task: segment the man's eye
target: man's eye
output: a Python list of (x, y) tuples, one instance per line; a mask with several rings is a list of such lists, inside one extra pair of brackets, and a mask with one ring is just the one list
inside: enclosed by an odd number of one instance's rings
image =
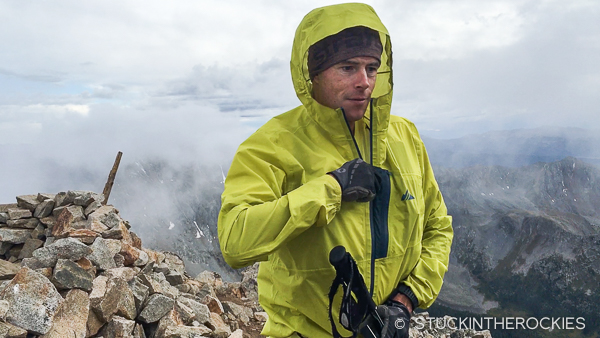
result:
[(353, 70), (353, 66), (342, 66), (342, 70), (345, 71), (351, 71)]

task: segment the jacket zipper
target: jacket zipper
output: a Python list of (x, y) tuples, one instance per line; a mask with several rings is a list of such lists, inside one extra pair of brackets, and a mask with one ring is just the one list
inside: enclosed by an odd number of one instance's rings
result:
[[(374, 289), (375, 271), (375, 256), (376, 252), (375, 248), (376, 242), (375, 244), (374, 221), (374, 212), (373, 208), (374, 206), (373, 201), (369, 201), (370, 215), (370, 219), (371, 241), (371, 266), (370, 287), (370, 291), (371, 299), (373, 296)], [(370, 124), (369, 128), (370, 142), (370, 162), (373, 166), (373, 123), (375, 118), (373, 111), (373, 100), (371, 97), (370, 104)]]
[[(370, 283), (369, 292), (372, 298), (374, 289), (375, 269), (375, 241), (373, 213), (373, 204), (372, 200), (369, 204), (369, 226), (371, 233), (371, 253), (370, 276)], [(374, 118), (373, 113), (373, 99), (371, 98), (369, 106), (370, 108), (370, 124), (369, 128), (370, 150), (370, 164), (373, 165), (373, 122)], [(340, 107), (345, 122), (359, 156), (359, 158), (364, 160), (361, 153), (347, 118), (344, 109)]]

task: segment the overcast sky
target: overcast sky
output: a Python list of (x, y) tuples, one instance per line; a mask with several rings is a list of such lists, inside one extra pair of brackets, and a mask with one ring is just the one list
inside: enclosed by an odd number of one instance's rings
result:
[[(173, 162), (228, 163), (238, 144), (269, 118), (299, 105), (292, 87), (289, 64), (294, 31), (304, 15), (312, 9), (337, 1), (157, 1), (153, 0), (135, 1), (39, 1), (3, 0), (0, 7), (0, 202), (11, 201), (16, 194), (33, 193), (45, 188), (56, 170), (84, 164), (91, 175), (108, 173), (117, 151), (123, 151), (126, 164), (151, 157), (161, 157)], [(600, 1), (464, 0), (416, 1), (369, 1), (391, 33), (394, 55), (395, 86), (392, 113), (412, 119), (424, 136), (450, 138), (493, 130), (566, 126), (600, 129)]]

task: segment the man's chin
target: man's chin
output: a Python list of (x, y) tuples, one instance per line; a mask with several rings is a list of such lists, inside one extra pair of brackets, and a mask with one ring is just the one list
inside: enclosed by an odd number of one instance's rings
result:
[(354, 122), (358, 121), (362, 119), (364, 115), (364, 113), (358, 113), (352, 114), (347, 113), (346, 116), (346, 120), (347, 118), (348, 122)]

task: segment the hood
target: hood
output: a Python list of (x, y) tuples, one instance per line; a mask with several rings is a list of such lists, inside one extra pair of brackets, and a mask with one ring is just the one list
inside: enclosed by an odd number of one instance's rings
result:
[[(340, 137), (348, 133), (338, 128), (346, 128), (345, 123), (339, 109), (335, 110), (321, 105), (312, 98), (312, 83), (310, 79), (307, 62), (308, 58), (308, 50), (311, 45), (328, 36), (336, 34), (347, 28), (357, 26), (364, 26), (379, 32), (383, 50), (375, 87), (372, 94), (373, 102), (373, 113), (376, 118), (371, 121), (366, 121), (366, 125), (373, 125), (373, 137), (385, 135), (389, 121), (393, 85), (391, 41), (387, 30), (371, 6), (358, 3), (348, 3), (317, 8), (308, 13), (303, 19), (296, 31), (292, 50), (291, 65), (291, 74), (296, 94), (311, 116), (319, 124), (330, 128), (335, 137), (341, 133)], [(370, 120), (370, 109), (368, 109), (363, 119)]]

